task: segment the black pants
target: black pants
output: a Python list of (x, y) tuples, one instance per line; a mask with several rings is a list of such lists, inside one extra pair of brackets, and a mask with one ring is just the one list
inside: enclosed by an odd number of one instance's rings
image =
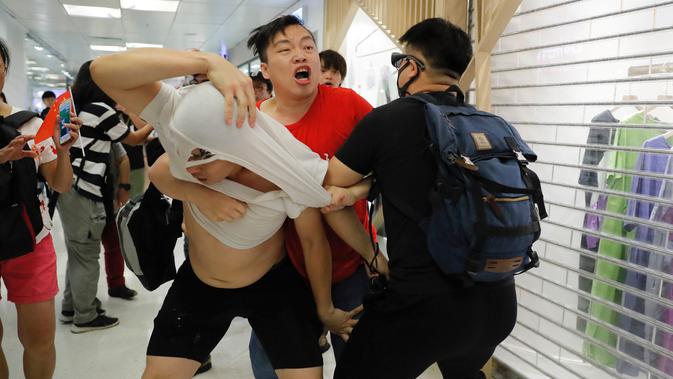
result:
[(409, 295), (391, 291), (369, 297), (365, 301), (365, 311), (343, 352), (335, 373), (334, 379), (382, 378), (391, 379), (395, 378), (404, 379), (416, 378), (437, 361), (444, 378), (459, 379), (480, 378), (480, 370), (491, 356), (497, 345), (509, 335), (515, 324), (517, 308), (514, 283), (510, 283), (481, 284), (465, 288), (455, 288), (449, 292), (437, 295)]

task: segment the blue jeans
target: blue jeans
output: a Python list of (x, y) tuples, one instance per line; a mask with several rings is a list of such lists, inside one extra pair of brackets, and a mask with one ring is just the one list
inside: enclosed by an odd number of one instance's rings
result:
[[(332, 298), (334, 306), (337, 308), (348, 311), (362, 304), (363, 298), (368, 292), (368, 277), (364, 265), (361, 265), (351, 276), (340, 282), (332, 285)], [(249, 343), (249, 351), (252, 369), (255, 379), (278, 379), (269, 359), (261, 343), (253, 331)], [(341, 337), (330, 333), (332, 345), (336, 361), (338, 361), (339, 357), (345, 346), (345, 343)]]

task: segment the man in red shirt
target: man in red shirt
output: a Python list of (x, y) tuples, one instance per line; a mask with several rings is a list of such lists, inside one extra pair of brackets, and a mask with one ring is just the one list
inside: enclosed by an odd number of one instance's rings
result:
[[(354, 127), (372, 108), (368, 102), (350, 89), (319, 85), (321, 77), (321, 64), (313, 35), (293, 16), (283, 16), (253, 30), (247, 44), (260, 57), (262, 74), (274, 84), (275, 96), (258, 104), (259, 109), (286, 126), (295, 137), (321, 156), (331, 158), (347, 138)], [(332, 253), (332, 294), (334, 306), (340, 309), (349, 310), (359, 306), (368, 290), (368, 279), (362, 258), (330, 229), (325, 228)], [(275, 374), (261, 345), (253, 332), (250, 343), (250, 353), (255, 379), (275, 378)], [(287, 221), (285, 230), (286, 246), (288, 254), (297, 270), (306, 278), (302, 248), (292, 221)], [(354, 205), (357, 214), (364, 226), (368, 225), (366, 201), (362, 200)], [(333, 334), (331, 338), (336, 359), (343, 348), (345, 341)]]

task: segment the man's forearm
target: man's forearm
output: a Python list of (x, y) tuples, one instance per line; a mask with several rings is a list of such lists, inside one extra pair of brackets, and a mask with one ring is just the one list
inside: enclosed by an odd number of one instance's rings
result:
[(123, 54), (115, 54), (102, 56), (93, 61), (91, 68), (96, 83), (102, 88), (124, 90), (129, 90), (167, 78), (183, 76), (196, 73), (207, 73), (208, 60), (219, 56), (210, 53), (164, 49), (142, 48), (128, 51)]
[(352, 186), (347, 188), (352, 194), (356, 201), (361, 200), (367, 198), (371, 188), (374, 179), (370, 176), (356, 184)]
[(135, 113), (129, 112), (128, 111), (127, 115), (137, 130), (140, 130), (149, 123), (146, 122), (137, 115)]
[(58, 152), (57, 159), (56, 169), (53, 178), (53, 183), (48, 184), (56, 191), (60, 193), (64, 193), (69, 191), (71, 187), (72, 183), (73, 175), (69, 152), (65, 151)]
[(154, 164), (150, 169), (149, 175), (150, 179), (159, 190), (162, 193), (172, 198), (179, 200), (195, 203), (195, 197), (198, 192), (206, 188), (198, 184), (177, 179), (171, 174), (169, 166), (169, 160), (166, 154), (163, 154)]
[(331, 295), (332, 275), (332, 259), (329, 245), (325, 239), (325, 243), (315, 243), (303, 248), (305, 265), (310, 284), (314, 297), (317, 309), (319, 314), (331, 311), (334, 308)]
[(374, 250), (369, 235), (363, 226), (353, 207), (348, 207), (338, 211), (323, 215), (325, 220), (329, 226), (337, 235), (340, 238), (355, 250), (364, 259), (370, 263), (374, 256)]
[(148, 137), (153, 130), (153, 127), (149, 124), (146, 123), (143, 127), (137, 130), (130, 132), (123, 142), (129, 145), (134, 146), (142, 144), (146, 141)]
[(130, 177), (130, 161), (127, 155), (118, 160), (118, 167), (119, 183), (129, 183)]

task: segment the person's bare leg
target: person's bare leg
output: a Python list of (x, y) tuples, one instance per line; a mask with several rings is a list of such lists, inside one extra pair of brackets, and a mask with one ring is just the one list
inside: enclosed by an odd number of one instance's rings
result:
[(276, 374), (279, 379), (320, 379), (323, 377), (322, 370), (322, 366), (316, 367), (297, 369), (283, 369), (275, 370)]
[(18, 327), (18, 337), (24, 348), (23, 359), (23, 368), (24, 374), (27, 379), (47, 379), (52, 378), (54, 372), (56, 360), (56, 352), (54, 343), (55, 333), (55, 320), (54, 299), (48, 301), (31, 304), (16, 304)]
[(146, 362), (146, 366), (141, 379), (191, 379), (200, 365), (200, 362), (184, 358), (155, 356), (147, 356)]
[(1, 345), (4, 333), (2, 322), (0, 319), (0, 379), (8, 379), (9, 377), (9, 372), (7, 362), (4, 355)]

